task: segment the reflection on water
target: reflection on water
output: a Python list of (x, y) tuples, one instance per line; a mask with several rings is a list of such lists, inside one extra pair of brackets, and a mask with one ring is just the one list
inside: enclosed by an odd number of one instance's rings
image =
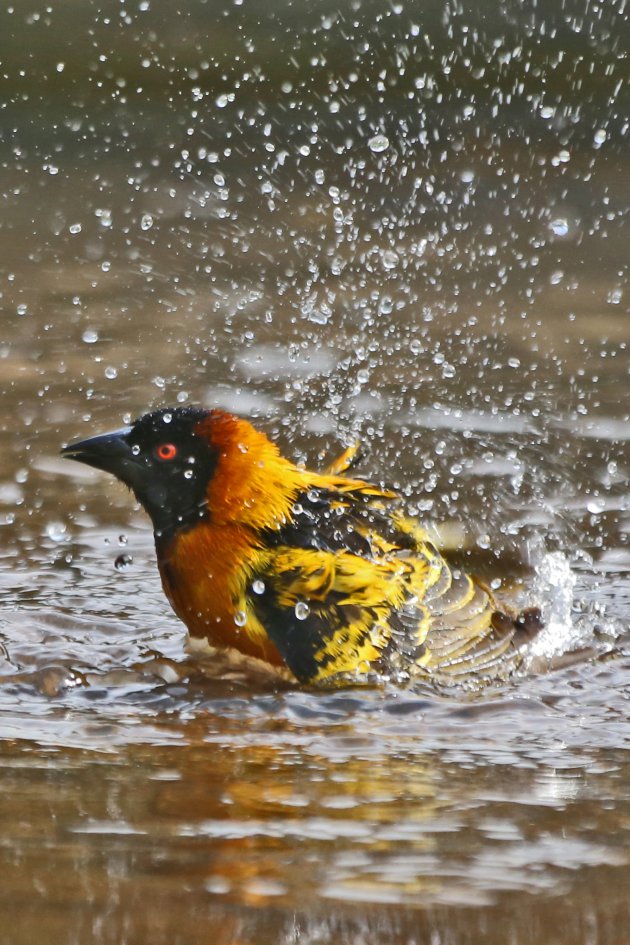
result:
[[(606, 897), (606, 916), (624, 915), (628, 844), (625, 795), (629, 658), (580, 663), (551, 674), (521, 679), (487, 694), (450, 696), (393, 689), (314, 693), (269, 685), (269, 680), (219, 662), (187, 659), (178, 628), (165, 618), (160, 629), (131, 615), (130, 624), (95, 616), (88, 620), (23, 609), (2, 619), (5, 672), (1, 692), (2, 845), (9, 878), (2, 894), (4, 908), (23, 902), (10, 941), (24, 941), (44, 922), (59, 930), (53, 941), (83, 941), (97, 925), (99, 940), (204, 941), (210, 922), (219, 942), (299, 940), (404, 942), (414, 935), (439, 936), (446, 921), (454, 941), (472, 942), (490, 922), (497, 943), (502, 922), (516, 941), (535, 944), (544, 920), (567, 943), (583, 922), (601, 931), (597, 899)], [(527, 904), (531, 895), (543, 898), (536, 920), (530, 922)], [(564, 910), (574, 896), (581, 900), (580, 917)]]
[[(630, 532), (627, 297), (628, 61), (620, 45), (629, 13), (612, 3), (575, 15), (558, 2), (539, 9), (439, 4), (284, 5), (62, 2), (41, 11), (16, 4), (0, 11), (3, 70), (0, 383), (3, 409), (0, 427), (0, 861), (0, 943), (148, 943), (436, 945), (620, 945), (628, 921)], [(345, 441), (363, 438), (363, 473), (398, 485), (410, 510), (451, 536), (467, 566), (541, 603), (548, 619), (526, 674), (482, 692), (376, 689), (304, 692), (243, 661), (191, 654), (160, 590), (148, 522), (117, 483), (57, 456), (62, 443), (166, 403), (198, 402), (253, 416), (291, 457), (319, 465)]]
[[(270, 940), (293, 942), (296, 926), (308, 942), (335, 935), (344, 943), (369, 933), (371, 942), (406, 941), (414, 929), (438, 935), (447, 916), (452, 935), (479, 933), (487, 921), (507, 921), (511, 934), (533, 945), (544, 915), (559, 935), (576, 931), (576, 916), (563, 930), (567, 897), (581, 896), (583, 920), (596, 921), (598, 896), (607, 895), (608, 909), (622, 914), (628, 843), (617, 803), (625, 766), (626, 723), (615, 719), (623, 701), (614, 692), (627, 665), (595, 670), (600, 690), (612, 704), (599, 710), (583, 731), (583, 707), (574, 698), (588, 675), (577, 671), (556, 680), (550, 705), (543, 685), (528, 695), (512, 689), (493, 701), (466, 706), (397, 694), (233, 695), (190, 698), (185, 686), (168, 685), (145, 721), (146, 697), (123, 690), (119, 705), (94, 709), (84, 695), (40, 710), (40, 732), (67, 743), (91, 739), (91, 748), (37, 748), (35, 742), (5, 740), (2, 763), (4, 856), (8, 865), (3, 902), (23, 903), (20, 942), (34, 927), (33, 911), (54, 928), (61, 905), (69, 918), (60, 926), (68, 941), (83, 941), (96, 920), (102, 941), (157, 935), (168, 941), (203, 941), (210, 921), (220, 942)], [(542, 897), (546, 904), (533, 924), (522, 914), (531, 893)], [(602, 725), (606, 730), (606, 761), (595, 742)], [(143, 729), (144, 742), (136, 743), (133, 727)]]

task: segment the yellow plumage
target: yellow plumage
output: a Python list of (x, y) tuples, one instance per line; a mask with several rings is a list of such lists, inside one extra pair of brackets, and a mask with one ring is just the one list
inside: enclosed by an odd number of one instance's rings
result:
[(281, 523), (261, 531), (238, 572), (239, 586), (234, 606), (248, 640), (268, 638), (299, 680), (317, 685), (337, 685), (374, 674), (395, 676), (399, 680), (421, 676), (443, 679), (486, 674), (507, 674), (516, 664), (519, 653), (519, 629), (513, 614), (499, 608), (491, 593), (464, 573), (451, 568), (420, 526), (396, 510), (396, 494), (342, 475), (358, 450), (352, 446), (321, 474), (306, 472)]

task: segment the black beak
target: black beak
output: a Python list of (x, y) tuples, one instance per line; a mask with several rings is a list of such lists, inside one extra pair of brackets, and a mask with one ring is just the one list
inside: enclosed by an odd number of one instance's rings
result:
[(83, 463), (112, 474), (135, 491), (141, 490), (146, 483), (149, 467), (142, 457), (134, 452), (128, 441), (131, 428), (122, 429), (69, 444), (61, 450), (63, 456)]

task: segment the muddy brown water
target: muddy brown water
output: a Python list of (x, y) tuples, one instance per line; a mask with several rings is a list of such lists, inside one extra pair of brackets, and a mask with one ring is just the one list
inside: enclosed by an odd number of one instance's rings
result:
[[(531, 29), (525, 12), (446, 18), (441, 7), (383, 11), (369, 3), (338, 11), (277, 5), (258, 15), (239, 5), (137, 6), (64, 3), (49, 11), (3, 10), (4, 115), (2, 128), (0, 522), (0, 910), (0, 943), (139, 943), (443, 945), (622, 945), (630, 938), (630, 656), (627, 639), (630, 621), (630, 337), (627, 276), (628, 215), (627, 74), (619, 43), (625, 15), (614, 6), (576, 21), (550, 3), (545, 31)], [(399, 486), (411, 511), (465, 538), (464, 559), (488, 580), (521, 581), (525, 598), (541, 604), (549, 622), (531, 672), (485, 691), (384, 687), (319, 693), (279, 684), (245, 663), (193, 656), (160, 591), (148, 521), (120, 485), (58, 457), (59, 446), (77, 436), (109, 429), (155, 405), (196, 402), (252, 416), (293, 457), (317, 464), (358, 435), (364, 440), (363, 473)]]

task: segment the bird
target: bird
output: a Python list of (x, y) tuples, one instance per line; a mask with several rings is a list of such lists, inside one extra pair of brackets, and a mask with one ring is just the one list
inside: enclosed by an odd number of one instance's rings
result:
[(332, 688), (389, 678), (406, 685), (415, 679), (448, 683), (506, 678), (521, 666), (527, 643), (543, 625), (538, 607), (519, 612), (497, 599), (488, 587), (448, 561), (421, 523), (405, 514), (399, 495), (393, 490), (350, 474), (359, 447), (351, 446), (319, 473), (285, 459), (277, 444), (247, 420), (225, 411), (191, 406), (158, 409), (139, 417), (130, 426), (65, 445), (62, 455), (111, 474), (128, 486), (152, 520), (159, 573), (166, 597), (192, 637), (204, 639), (213, 647), (232, 649), (263, 662), (304, 686)]

